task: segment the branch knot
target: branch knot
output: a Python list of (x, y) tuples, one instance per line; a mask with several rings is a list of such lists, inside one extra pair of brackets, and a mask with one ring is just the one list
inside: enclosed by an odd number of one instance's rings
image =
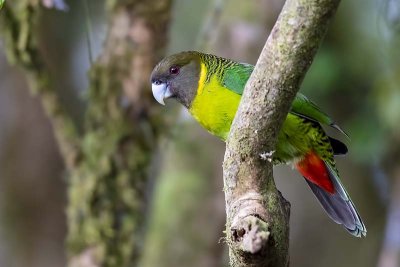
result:
[(232, 225), (231, 230), (231, 241), (235, 243), (235, 246), (239, 246), (239, 250), (245, 253), (255, 254), (259, 252), (264, 249), (266, 245), (269, 238), (270, 233), (268, 229), (268, 223), (259, 218), (255, 216), (248, 216), (242, 220), (236, 225)]

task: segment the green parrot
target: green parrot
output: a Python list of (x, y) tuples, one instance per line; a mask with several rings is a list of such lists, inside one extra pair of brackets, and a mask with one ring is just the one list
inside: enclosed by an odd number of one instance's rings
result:
[[(345, 134), (333, 120), (303, 95), (298, 93), (295, 98), (278, 136), (278, 141), (272, 159), (274, 164), (284, 163), (291, 164), (299, 171), (331, 219), (345, 228), (348, 232), (357, 237), (365, 236), (367, 231), (365, 226), (353, 203), (340, 180), (338, 171), (335, 166), (334, 155), (345, 154), (348, 148), (341, 142), (326, 135), (321, 125), (328, 125)], [(152, 90), (154, 98), (162, 105), (167, 98), (174, 98), (183, 105), (200, 124), (212, 134), (225, 141), (228, 135), (246, 83), (254, 69), (254, 65), (240, 63), (213, 55), (193, 51), (189, 51), (168, 56), (156, 65), (151, 75)]]

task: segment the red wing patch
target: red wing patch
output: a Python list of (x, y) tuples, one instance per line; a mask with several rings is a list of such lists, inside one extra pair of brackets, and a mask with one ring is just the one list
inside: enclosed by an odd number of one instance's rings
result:
[(323, 160), (321, 160), (315, 152), (311, 151), (305, 156), (303, 160), (297, 163), (296, 166), (297, 170), (301, 173), (303, 177), (322, 188), (329, 193), (334, 194), (335, 192), (334, 186), (329, 176), (328, 171)]

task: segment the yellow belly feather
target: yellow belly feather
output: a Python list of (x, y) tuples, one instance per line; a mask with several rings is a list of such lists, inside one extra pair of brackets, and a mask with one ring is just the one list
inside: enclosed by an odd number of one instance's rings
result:
[(205, 83), (206, 77), (206, 68), (204, 64), (201, 64), (201, 70), (198, 89), (197, 90), (197, 94), (193, 101), (189, 111), (198, 122), (211, 133), (225, 140), (228, 136), (231, 124), (237, 110), (241, 96), (222, 86), (217, 77), (213, 75), (208, 83)]

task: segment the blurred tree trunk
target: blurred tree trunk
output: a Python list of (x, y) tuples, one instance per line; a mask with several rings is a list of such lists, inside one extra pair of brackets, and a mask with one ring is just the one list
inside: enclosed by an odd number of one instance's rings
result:
[(17, 3), (7, 1), (1, 17), (1, 22), (9, 61), (23, 67), (29, 78), (32, 90), (41, 100), (45, 110), (53, 124), (54, 130), (69, 172), (69, 205), (67, 211), (69, 232), (67, 240), (70, 266), (132, 266), (137, 262), (143, 240), (147, 182), (149, 178), (148, 168), (151, 163), (158, 139), (165, 127), (165, 117), (153, 104), (148, 80), (153, 66), (160, 60), (166, 47), (171, 4), (171, 0), (159, 0), (141, 1), (135, 0), (107, 1), (110, 19), (109, 30), (103, 53), (90, 70), (90, 86), (88, 96), (88, 108), (82, 133), (79, 132), (76, 125), (64, 108), (52, 85), (51, 78), (38, 48), (36, 26), (42, 6), (36, 1), (22, 0)]
[(63, 165), (47, 118), (40, 107), (40, 103), (29, 94), (23, 75), (14, 68), (7, 66), (2, 53), (0, 53), (0, 115), (0, 266), (15, 267), (23, 266), (36, 267), (52, 267), (65, 265), (63, 242), (66, 230), (66, 219), (64, 208), (66, 203), (65, 184), (62, 179), (53, 179), (63, 174)]
[[(382, 160), (383, 170), (391, 178), (391, 185), (388, 199), (388, 203), (386, 219), (386, 224), (383, 242), (377, 265), (379, 267), (395, 267), (400, 266), (400, 168), (398, 164), (400, 157), (400, 140), (399, 135), (400, 131), (397, 129), (397, 125), (393, 125), (391, 131), (386, 138), (391, 145), (386, 154)], [(390, 125), (387, 121), (383, 120), (389, 125)]]
[(203, 267), (219, 267), (226, 266), (226, 244), (218, 242), (223, 233), (225, 222), (224, 203), (222, 190), (223, 186), (221, 176), (221, 164), (224, 146), (221, 142), (190, 123), (187, 126), (179, 125), (180, 134), (170, 142), (167, 148), (163, 149), (163, 154), (166, 159), (162, 167), (162, 173), (159, 178), (154, 196), (153, 205), (149, 228), (149, 233), (146, 239), (144, 253), (140, 266), (145, 267), (171, 267), (180, 266)]
[(388, 207), (386, 228), (383, 243), (382, 249), (380, 254), (377, 266), (380, 267), (396, 267), (400, 266), (400, 169), (398, 166), (393, 172), (394, 179), (392, 188), (390, 206)]

